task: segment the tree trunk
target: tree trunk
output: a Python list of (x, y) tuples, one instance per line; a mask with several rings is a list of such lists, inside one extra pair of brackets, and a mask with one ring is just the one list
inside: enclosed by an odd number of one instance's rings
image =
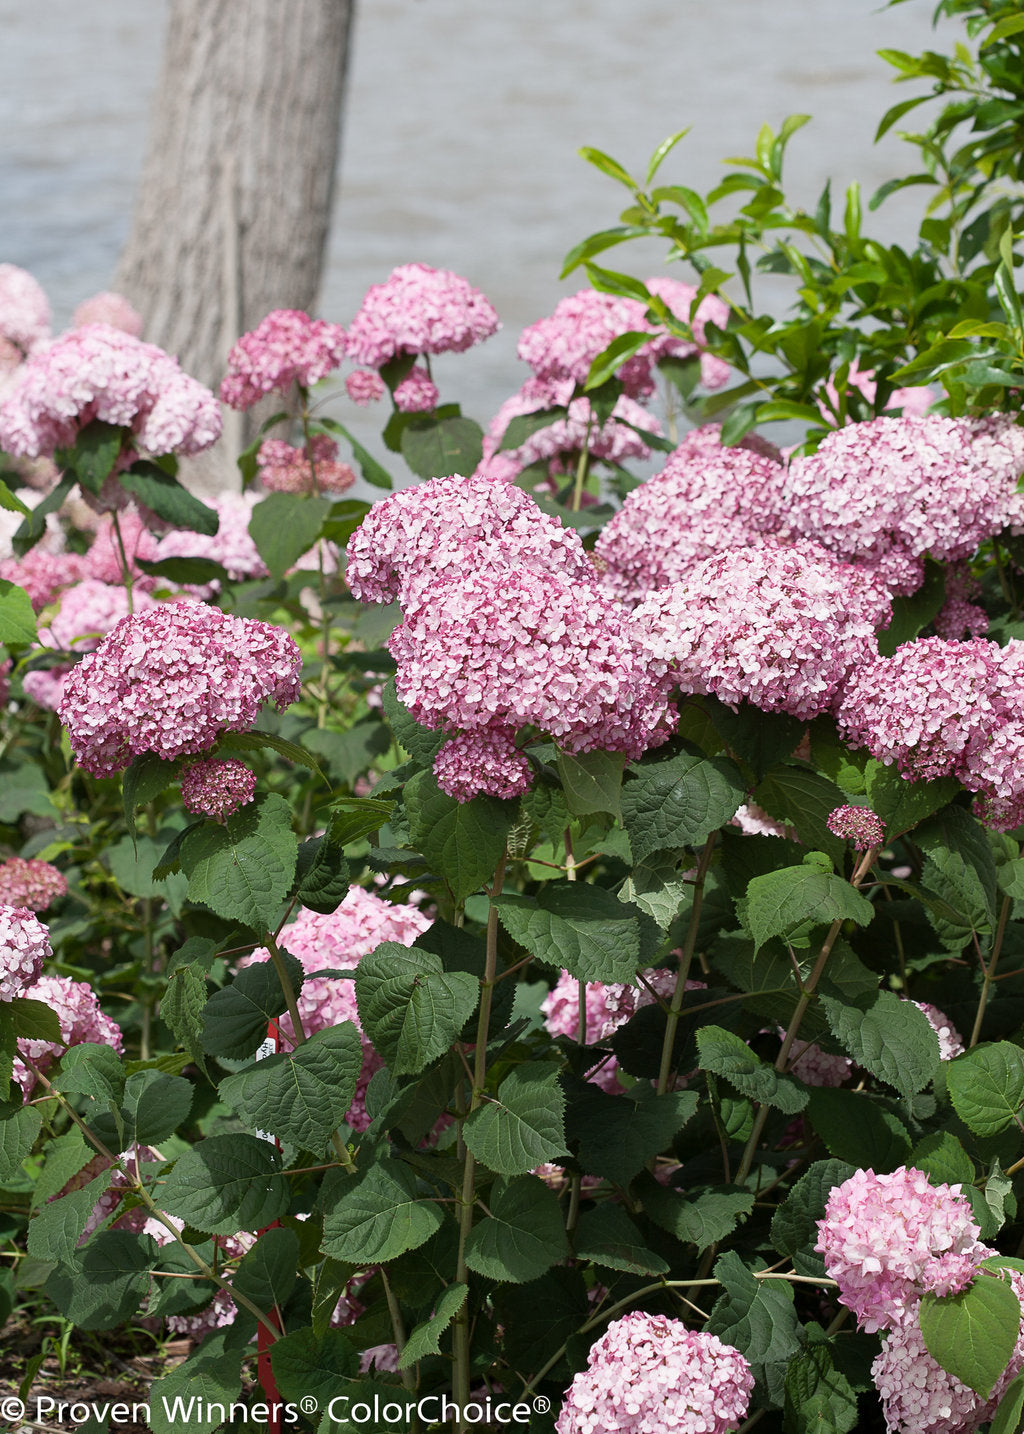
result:
[(131, 233), (114, 282), (143, 315), (145, 337), (177, 355), (188, 372), (215, 388), (223, 375), (230, 344), (274, 308), (309, 309), (316, 304), (332, 204), (348, 43), (355, 0), (171, 0), (164, 62)]

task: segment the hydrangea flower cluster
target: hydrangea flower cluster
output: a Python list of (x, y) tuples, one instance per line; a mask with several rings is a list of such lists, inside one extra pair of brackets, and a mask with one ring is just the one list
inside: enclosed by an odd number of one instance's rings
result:
[(41, 974), (44, 963), (52, 957), (48, 930), (27, 907), (4, 904), (0, 906), (0, 1001), (9, 1002), (24, 995)]
[(926, 1002), (915, 1001), (911, 1002), (924, 1014), (935, 1031), (939, 1041), (940, 1059), (944, 1061), (952, 1060), (964, 1052), (965, 1047), (962, 1038), (947, 1016), (937, 1006)]
[(981, 584), (971, 573), (966, 563), (950, 565), (946, 572), (945, 583), (946, 599), (942, 608), (933, 621), (934, 628), (938, 636), (951, 640), (983, 636), (989, 628), (989, 618), (984, 609), (970, 600), (981, 593)]
[(902, 1166), (888, 1175), (862, 1169), (831, 1191), (823, 1218), (818, 1222), (819, 1238), (814, 1248), (823, 1255), (827, 1274), (838, 1282), (840, 1302), (853, 1311), (860, 1326), (869, 1331), (892, 1329), (917, 1308), (923, 1293), (949, 1294), (964, 1289), (973, 1279), (980, 1261), (991, 1252), (978, 1241), (979, 1229), (959, 1185), (933, 1184), (923, 1172)]
[[(49, 644), (65, 652), (94, 650), (105, 635), (130, 614), (128, 591), (123, 587), (88, 578), (67, 589), (62, 595), (59, 609), (50, 620), (48, 627), (41, 630), (40, 637)], [(150, 610), (159, 604), (143, 589), (133, 593), (132, 604), (136, 613)]]
[[(184, 529), (172, 530), (159, 540), (154, 556), (157, 561), (170, 557), (201, 557), (219, 563), (227, 572), (232, 581), (266, 577), (268, 571), (249, 532), (249, 526), (255, 506), (260, 499), (258, 494), (223, 492), (204, 498), (204, 502), (216, 511), (219, 521), (217, 532), (211, 535)], [(220, 585), (216, 582), (189, 589), (204, 595)]]
[(338, 446), (326, 433), (312, 436), (309, 453), (303, 448), (295, 447), (280, 439), (266, 439), (257, 453), (260, 483), (267, 490), (293, 493), (326, 492), (343, 492), (354, 484), (356, 476), (351, 466), (337, 461)]
[(51, 553), (38, 543), (21, 558), (6, 558), (0, 561), (0, 577), (25, 589), (36, 612), (53, 602), (60, 593), (85, 577), (88, 569), (84, 555), (71, 552)]
[[(36, 1039), (22, 1039), (18, 1041), (18, 1052), (45, 1073), (50, 1064), (69, 1047), (85, 1043), (108, 1044), (119, 1054), (123, 1053), (123, 1040), (120, 1026), (102, 1011), (92, 987), (87, 983), (56, 975), (44, 975), (20, 992), (24, 997), (41, 1002), (57, 1014), (61, 1033), (59, 1043)], [(35, 1083), (35, 1077), (22, 1061), (15, 1057), (13, 1078), (28, 1096)]]
[[(648, 986), (635, 987), (621, 983), (588, 982), (585, 988), (586, 1044), (598, 1045), (606, 1041), (642, 1007), (653, 1004), (656, 998), (652, 991), (666, 999), (671, 997), (676, 977), (675, 972), (667, 969), (653, 969), (644, 973)], [(546, 1027), (552, 1035), (562, 1035), (577, 1039), (579, 1032), (579, 980), (563, 969), (554, 987), (540, 1005)], [(602, 1063), (590, 1079), (609, 1093), (621, 1092), (622, 1087), (617, 1078), (618, 1064), (614, 1056)], [(686, 990), (702, 988), (703, 982), (687, 981)]]
[(110, 584), (119, 585), (124, 581), (125, 557), (134, 584), (150, 589), (156, 585), (156, 579), (146, 574), (138, 565), (139, 561), (153, 561), (157, 556), (157, 541), (149, 530), (148, 521), (132, 502), (117, 513), (117, 525), (115, 529), (113, 514), (105, 514), (98, 519), (93, 540), (86, 555), (85, 576)]
[(951, 562), (971, 556), (981, 542), (1007, 526), (1024, 524), (1024, 496), (1016, 492), (1015, 478), (1024, 466), (1024, 432), (1005, 419), (994, 428), (980, 429), (969, 421), (935, 416), (879, 417), (830, 432), (813, 455), (794, 459), (788, 470), (784, 498), (791, 533), (813, 538), (847, 561), (873, 566), (895, 594), (909, 594), (921, 586), (924, 555)]
[(728, 383), (731, 370), (727, 362), (705, 351), (706, 327), (709, 323), (724, 332), (730, 316), (729, 305), (716, 294), (708, 294), (703, 297), (690, 318), (697, 292), (696, 287), (668, 276), (655, 276), (645, 281), (649, 292), (662, 299), (675, 317), (690, 324), (695, 340), (692, 344), (668, 333), (654, 339), (646, 350), (654, 362), (666, 357), (685, 359), (699, 355), (701, 382), (706, 389), (714, 390)]
[(223, 731), (241, 731), (252, 725), (263, 702), (271, 701), (281, 710), (298, 698), (301, 652), (285, 630), (251, 619), (230, 616), (204, 604), (172, 602), (123, 619), (67, 678), (59, 710), (80, 765), (95, 776), (108, 776), (124, 769), (135, 757), (150, 751), (166, 759), (208, 751)]
[(10, 363), (13, 367), (45, 342), (50, 336), (51, 308), (45, 292), (34, 277), (27, 271), (10, 263), (2, 263), (0, 267), (0, 371)]
[(613, 1322), (589, 1351), (587, 1369), (576, 1374), (566, 1394), (555, 1428), (558, 1434), (662, 1434), (673, 1430), (683, 1434), (729, 1434), (745, 1417), (754, 1383), (752, 1371), (742, 1353), (711, 1334), (689, 1330), (680, 1320), (634, 1311)]
[(271, 312), (252, 330), (243, 335), (231, 349), (228, 359), (228, 371), (220, 386), (220, 398), (226, 405), (238, 410), (249, 409), (270, 392), (287, 392), (293, 383), (309, 388), (341, 364), (345, 354), (345, 331), (339, 325), (312, 318), (303, 311), (280, 309)]
[(382, 399), (387, 391), (387, 386), (378, 373), (372, 370), (356, 370), (346, 376), (345, 385), (349, 398), (361, 407), (365, 407)]
[(886, 764), (895, 763), (902, 775), (911, 779), (952, 775), (984, 799), (983, 817), (993, 826), (1008, 830), (1024, 818), (1024, 642), (1012, 638), (1004, 647), (982, 638), (955, 643), (935, 636), (903, 644), (892, 656), (868, 662), (852, 674), (836, 714), (840, 729), (852, 745), (867, 747), (873, 756)]
[(875, 629), (890, 620), (890, 600), (865, 570), (838, 562), (824, 550), (808, 543), (790, 549), (767, 545), (728, 550), (704, 560), (684, 580), (649, 595), (633, 613), (633, 633), (653, 676), (661, 676), (667, 691), (675, 684), (684, 693), (712, 693), (728, 704), (746, 700), (766, 711), (782, 711), (807, 721), (832, 708), (850, 671), (877, 653)]
[(72, 326), (77, 328), (96, 323), (106, 324), (138, 338), (143, 334), (143, 318), (125, 296), (116, 292), (103, 291), (85, 300), (76, 307), (72, 319)]
[(394, 389), (393, 397), (395, 406), (399, 412), (406, 413), (429, 412), (436, 408), (439, 400), (439, 391), (426, 368), (421, 365), (414, 365), (409, 372)]
[(19, 370), (0, 406), (0, 446), (15, 454), (32, 458), (73, 444), (80, 430), (96, 420), (130, 430), (134, 448), (150, 453), (195, 455), (212, 445), (221, 434), (221, 416), (214, 394), (182, 371), (176, 359), (159, 349), (107, 324), (92, 324), (69, 332), (36, 351)]
[(0, 864), (0, 906), (22, 908), (38, 913), (66, 894), (68, 889), (67, 880), (57, 867), (46, 861), (36, 858), (26, 859), (15, 855)]
[(879, 816), (867, 807), (844, 805), (834, 809), (826, 820), (827, 827), (834, 835), (852, 842), (855, 850), (862, 851), (882, 846), (885, 840), (885, 824)]
[(440, 789), (460, 801), (468, 801), (482, 789), (499, 798), (511, 798), (530, 790), (534, 777), (528, 758), (517, 748), (506, 728), (486, 729), (461, 733), (444, 744), (435, 757), (434, 771)]
[(190, 812), (222, 822), (253, 800), (256, 787), (256, 774), (241, 761), (208, 759), (188, 764), (181, 776), (181, 791), (183, 804)]
[(464, 278), (448, 270), (436, 269), (420, 262), (398, 266), (384, 282), (370, 287), (348, 329), (347, 352), (356, 363), (376, 369), (401, 354), (437, 354), (447, 352), (462, 352), (492, 336), (500, 328), (499, 317), (487, 299)]
[[(518, 342), (516, 355), (530, 366), (536, 376), (550, 384), (561, 384), (571, 388), (585, 383), (593, 360), (616, 338), (625, 332), (649, 330), (646, 306), (637, 300), (588, 289), (583, 289), (558, 301), (552, 313), (523, 329)], [(629, 359), (616, 372), (628, 397), (641, 400), (653, 392), (652, 364), (650, 354), (643, 352)]]
[(637, 601), (647, 592), (684, 579), (701, 561), (723, 550), (759, 544), (780, 528), (781, 494), (785, 473), (779, 461), (746, 447), (725, 448), (719, 441), (720, 428), (693, 430), (675, 450), (662, 471), (629, 493), (622, 507), (600, 533), (594, 552), (609, 566), (603, 583), (625, 600)]

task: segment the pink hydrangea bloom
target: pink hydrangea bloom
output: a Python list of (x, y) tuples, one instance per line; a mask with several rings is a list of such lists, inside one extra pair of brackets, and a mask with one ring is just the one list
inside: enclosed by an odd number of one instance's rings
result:
[(126, 297), (114, 291), (103, 291), (83, 301), (76, 307), (72, 319), (72, 326), (77, 328), (96, 323), (104, 323), (140, 339), (144, 328), (142, 317)]
[(295, 447), (279, 439), (268, 439), (263, 442), (257, 456), (260, 483), (269, 491), (293, 492), (343, 492), (354, 484), (356, 476), (351, 466), (337, 461), (338, 444), (326, 434), (313, 435), (310, 445), (312, 460), (304, 448)]
[(376, 369), (400, 354), (437, 354), (447, 352), (462, 352), (492, 336), (500, 326), (497, 314), (484, 295), (465, 279), (451, 271), (436, 269), (418, 262), (396, 267), (385, 282), (370, 287), (348, 329), (348, 355), (356, 362)]
[(340, 365), (345, 353), (345, 333), (341, 326), (312, 318), (302, 311), (278, 309), (271, 312), (254, 329), (241, 337), (229, 353), (227, 374), (220, 386), (221, 400), (234, 409), (246, 410), (270, 392), (286, 392), (294, 382), (307, 389)]
[(923, 1172), (902, 1166), (888, 1175), (862, 1169), (831, 1191), (824, 1216), (818, 1223), (819, 1238), (814, 1248), (823, 1255), (827, 1274), (838, 1282), (840, 1302), (853, 1311), (860, 1326), (869, 1331), (894, 1328), (908, 1309), (915, 1308), (924, 1292), (946, 1295), (963, 1289), (972, 1281), (978, 1263), (990, 1252), (978, 1241), (979, 1229), (959, 1185), (932, 1184)]
[(41, 974), (44, 962), (52, 958), (48, 930), (27, 907), (5, 904), (0, 905), (0, 1001), (9, 1002), (16, 997), (24, 996)]
[[(130, 614), (127, 589), (88, 578), (65, 590), (59, 608), (50, 621), (49, 626), (40, 631), (40, 638), (49, 645), (66, 652), (78, 652), (94, 650), (106, 634)], [(158, 604), (146, 591), (140, 590), (133, 594), (133, 608), (137, 614), (154, 608)]]
[(209, 817), (222, 822), (253, 800), (256, 786), (256, 774), (241, 761), (211, 759), (190, 763), (181, 774), (181, 789), (183, 805), (192, 813)]
[[(43, 1071), (69, 1047), (85, 1043), (109, 1044), (119, 1055), (124, 1051), (121, 1027), (101, 1010), (97, 996), (89, 984), (58, 975), (43, 975), (19, 994), (44, 1004), (57, 1014), (61, 1033), (59, 1043), (35, 1039), (18, 1040), (18, 1051)], [(28, 1095), (35, 1083), (35, 1077), (23, 1062), (16, 1057), (14, 1065), (14, 1078)]]
[[(208, 1333), (232, 1324), (237, 1314), (237, 1306), (228, 1291), (218, 1288), (209, 1305), (197, 1313), (167, 1316), (165, 1323), (169, 1333), (190, 1337), (194, 1341), (199, 1341)], [(246, 1232), (239, 1232), (234, 1235), (216, 1237), (220, 1263), (240, 1260), (256, 1243), (256, 1235)], [(172, 1237), (163, 1225), (149, 1231), (161, 1244), (169, 1242)]]
[(689, 1434), (725, 1434), (736, 1429), (745, 1416), (755, 1379), (744, 1355), (712, 1334), (690, 1330), (680, 1320), (634, 1311), (613, 1322), (589, 1351), (587, 1369), (576, 1374), (566, 1394), (555, 1427), (557, 1434)]
[(885, 840), (885, 824), (879, 816), (868, 807), (844, 805), (834, 809), (826, 820), (827, 827), (835, 835), (852, 842), (856, 851), (863, 851), (883, 845)]
[(889, 621), (890, 601), (866, 571), (839, 562), (811, 543), (787, 549), (767, 545), (721, 552), (693, 568), (687, 578), (647, 597), (633, 613), (633, 633), (652, 674), (685, 692), (713, 693), (728, 704), (746, 700), (765, 710), (786, 712), (806, 720), (831, 709), (850, 671), (877, 653), (875, 629)]
[(922, 582), (924, 555), (947, 561), (970, 557), (981, 542), (1006, 527), (1024, 522), (1024, 495), (1016, 493), (1014, 467), (1017, 439), (1002, 436), (1010, 421), (992, 433), (978, 431), (969, 421), (935, 416), (874, 419), (835, 430), (825, 438), (815, 454), (792, 460), (785, 487), (786, 518), (793, 533), (813, 538), (845, 560), (875, 567), (894, 593), (912, 593)]
[(940, 1059), (946, 1061), (953, 1059), (964, 1052), (964, 1043), (959, 1033), (945, 1014), (933, 1004), (924, 1002), (915, 1001), (911, 1002), (924, 1014), (935, 1031), (939, 1041)]
[(738, 827), (745, 835), (764, 835), (796, 840), (795, 828), (773, 817), (756, 803), (746, 803), (739, 806), (730, 821), (730, 825)]
[(399, 411), (405, 413), (428, 412), (433, 411), (438, 405), (439, 391), (425, 367), (415, 364), (409, 372), (396, 387), (393, 394), (394, 405)]
[(346, 377), (345, 386), (349, 397), (360, 406), (364, 407), (383, 398), (387, 391), (387, 386), (378, 373), (372, 370), (355, 370)]
[[(592, 362), (614, 339), (627, 332), (639, 332), (649, 329), (646, 305), (637, 300), (588, 289), (583, 289), (560, 300), (551, 314), (524, 329), (518, 342), (517, 355), (529, 365), (537, 377), (550, 383), (568, 384), (570, 389), (586, 382)], [(626, 394), (635, 399), (643, 399), (652, 393), (654, 387), (651, 353), (642, 351), (622, 364), (616, 372)]]
[(81, 580), (87, 573), (87, 563), (84, 556), (73, 552), (52, 553), (37, 544), (21, 558), (7, 558), (0, 561), (0, 578), (18, 585), (27, 591), (36, 613), (55, 600), (62, 590)]
[(191, 456), (209, 447), (221, 435), (221, 414), (212, 392), (180, 370), (177, 360), (158, 348), (105, 324), (94, 324), (69, 332), (41, 348), (22, 366), (0, 405), (0, 445), (15, 454), (32, 457), (72, 445), (80, 430), (96, 419), (131, 431), (134, 448), (153, 454), (179, 453)]
[(18, 351), (19, 356), (26, 356), (31, 353), (49, 338), (51, 319), (50, 304), (43, 289), (29, 272), (9, 263), (2, 263), (0, 267), (0, 340), (5, 340)]
[(0, 864), (0, 906), (23, 908), (36, 912), (41, 911), (67, 893), (68, 888), (65, 876), (51, 863), (35, 858), (30, 859), (14, 856)]
[(251, 726), (264, 702), (274, 702), (280, 710), (298, 698), (301, 652), (285, 630), (251, 619), (233, 617), (205, 604), (175, 603), (158, 606), (123, 620), (67, 679), (59, 711), (80, 765), (95, 776), (107, 776), (124, 769), (135, 756), (151, 751), (166, 759), (208, 751), (223, 731), (242, 731)]
[(781, 521), (781, 494), (785, 473), (779, 461), (743, 447), (724, 448), (718, 440), (719, 429), (709, 436), (700, 428), (685, 437), (660, 473), (634, 489), (600, 534), (594, 550), (610, 567), (603, 583), (625, 599), (638, 600), (649, 590), (663, 588), (686, 577), (701, 561), (722, 550), (763, 543), (765, 536), (777, 532)]
[(448, 572), (454, 577), (489, 566), (523, 565), (539, 572), (557, 572), (580, 581), (592, 581), (594, 574), (578, 534), (541, 512), (534, 500), (520, 489), (483, 478), (451, 476), (405, 489), (378, 501), (348, 542), (346, 578), (354, 597), (365, 602), (409, 602), (429, 583)]
[[(645, 983), (635, 987), (621, 983), (588, 982), (585, 988), (585, 1044), (599, 1045), (605, 1042), (641, 1008), (655, 1004), (657, 998), (670, 999), (675, 985), (676, 971), (659, 968), (643, 972)], [(552, 1035), (568, 1036), (575, 1041), (579, 1036), (579, 980), (563, 969), (554, 987), (541, 1004), (546, 1027)], [(618, 1061), (613, 1055), (601, 1063), (589, 1078), (608, 1093), (620, 1093), (623, 1088), (618, 1079)], [(704, 981), (687, 980), (685, 990), (704, 989)]]
[(981, 594), (981, 584), (971, 573), (966, 563), (952, 564), (946, 572), (946, 601), (934, 620), (936, 635), (949, 640), (959, 640), (965, 637), (981, 637), (988, 631), (989, 619), (985, 610), (969, 599)]
[(515, 745), (509, 733), (499, 728), (461, 734), (444, 744), (435, 757), (434, 771), (439, 788), (463, 803), (480, 794), (510, 798), (529, 790), (533, 783), (533, 774), (528, 759)]
[[(154, 555), (156, 561), (171, 557), (201, 557), (220, 563), (233, 581), (265, 577), (268, 572), (249, 532), (253, 511), (260, 498), (259, 494), (222, 492), (203, 499), (205, 503), (217, 512), (219, 523), (216, 535), (203, 534), (186, 529), (173, 530), (160, 539)], [(220, 587), (217, 582), (194, 589), (206, 595), (208, 591)]]
[(117, 512), (117, 526), (115, 530), (113, 513), (105, 513), (98, 519), (93, 540), (85, 557), (86, 576), (110, 584), (121, 584), (124, 580), (124, 556), (134, 583), (148, 589), (155, 586), (155, 579), (145, 574), (138, 564), (139, 560), (152, 562), (157, 556), (157, 541), (149, 529), (146, 519), (133, 502)]
[(51, 667), (31, 669), (25, 672), (22, 679), (22, 686), (25, 696), (41, 708), (48, 711), (56, 711), (61, 701), (66, 680), (73, 668), (69, 665), (59, 665)]
[[(809, 1043), (801, 1049), (798, 1045), (796, 1059), (791, 1061), (790, 1070), (806, 1084), (817, 1087), (838, 1087), (846, 1081), (854, 1068), (854, 1063), (850, 1058), (825, 1051), (816, 1043)], [(785, 1032), (779, 1027), (780, 1036)]]
[[(919, 416), (925, 414), (931, 405), (940, 395), (929, 387), (906, 387), (893, 390), (886, 406), (886, 411), (899, 410), (906, 416)], [(857, 390), (870, 404), (874, 404), (877, 388), (873, 369), (861, 370), (856, 357), (850, 363), (848, 375), (848, 388)], [(832, 413), (839, 405), (839, 395), (831, 377), (825, 385), (825, 392), (834, 409), (829, 409), (819, 402), (819, 408), (828, 420), (832, 421)]]

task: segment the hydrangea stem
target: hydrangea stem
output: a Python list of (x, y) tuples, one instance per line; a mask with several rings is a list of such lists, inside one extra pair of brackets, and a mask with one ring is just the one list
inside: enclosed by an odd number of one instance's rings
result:
[(992, 952), (988, 964), (982, 962), (983, 982), (968, 1048), (972, 1048), (978, 1043), (990, 990), (995, 978), (995, 971), (999, 959), (1012, 904), (1012, 897), (1004, 896), (996, 930), (993, 940)]
[(694, 880), (693, 904), (684, 945), (680, 956), (678, 971), (667, 1016), (662, 1048), (657, 1090), (658, 1095), (666, 1094), (671, 1076), (673, 1050), (681, 1014), (686, 986), (695, 949), (701, 914), (704, 887), (715, 844), (715, 833), (711, 834), (706, 843), (700, 858)]
[(578, 460), (570, 508), (572, 512), (577, 512), (581, 509), (583, 491), (588, 469), (590, 436), (593, 424), (593, 413), (588, 418), (582, 448)]

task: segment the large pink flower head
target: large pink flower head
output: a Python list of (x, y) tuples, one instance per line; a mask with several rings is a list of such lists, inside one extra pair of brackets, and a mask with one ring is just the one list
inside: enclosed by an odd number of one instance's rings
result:
[(44, 962), (52, 957), (48, 930), (26, 906), (0, 905), (0, 1001), (9, 1002), (16, 997), (27, 995), (29, 987), (39, 978)]
[(49, 338), (51, 318), (50, 305), (44, 290), (28, 271), (9, 263), (2, 263), (0, 267), (0, 344), (5, 341), (25, 357)]
[(187, 810), (222, 822), (253, 800), (256, 786), (256, 774), (241, 761), (208, 759), (191, 763), (182, 773), (181, 782), (182, 801)]
[(95, 420), (130, 430), (134, 448), (152, 454), (180, 453), (191, 456), (209, 447), (221, 434), (220, 410), (212, 393), (181, 370), (177, 360), (155, 346), (105, 324), (92, 324), (69, 332), (37, 350), (19, 370), (0, 406), (0, 445), (15, 454), (31, 458), (73, 445), (79, 431)]
[(982, 794), (990, 825), (1015, 827), (1021, 818), (1016, 812), (1024, 792), (1024, 642), (1012, 638), (1004, 647), (982, 638), (954, 643), (934, 636), (902, 645), (891, 657), (874, 659), (852, 675), (836, 715), (841, 731), (853, 745), (866, 746), (876, 759), (895, 765), (908, 779), (956, 775), (967, 789)]
[(396, 267), (385, 282), (370, 287), (348, 329), (347, 352), (355, 362), (376, 369), (398, 355), (462, 352), (492, 336), (500, 326), (499, 317), (485, 296), (464, 278), (448, 270), (436, 269), (419, 262)]
[(780, 711), (808, 720), (832, 708), (850, 671), (877, 653), (875, 629), (890, 619), (889, 599), (866, 571), (839, 562), (811, 543), (789, 548), (766, 545), (729, 550), (709, 558), (691, 570), (687, 578), (647, 597), (633, 612), (633, 634), (653, 676), (688, 693), (712, 693), (730, 705), (745, 700), (767, 711)]
[(744, 447), (724, 448), (717, 437), (699, 429), (683, 439), (662, 471), (633, 490), (599, 536), (594, 550), (610, 569), (603, 582), (619, 595), (636, 600), (645, 593), (681, 580), (706, 558), (725, 549), (762, 544), (766, 535), (775, 533), (781, 524), (781, 495), (785, 472), (778, 460)]
[[(549, 383), (566, 385), (571, 393), (572, 386), (585, 384), (593, 361), (616, 338), (625, 332), (649, 330), (646, 305), (634, 299), (583, 289), (560, 300), (551, 314), (524, 329), (518, 342), (517, 355), (531, 367), (536, 377)], [(635, 399), (644, 399), (654, 390), (651, 353), (642, 351), (624, 363), (617, 373), (625, 393)]]
[(846, 560), (874, 566), (895, 594), (913, 593), (922, 581), (925, 554), (944, 561), (970, 557), (981, 542), (1008, 526), (1024, 522), (1024, 496), (1016, 493), (1016, 475), (1024, 463), (1022, 447), (1009, 422), (981, 429), (970, 421), (936, 416), (880, 417), (832, 431), (813, 455), (792, 460), (783, 495), (791, 532), (810, 537)]
[(558, 1434), (690, 1434), (725, 1434), (736, 1429), (746, 1414), (755, 1379), (744, 1355), (712, 1334), (690, 1330), (679, 1320), (635, 1311), (611, 1323), (603, 1336), (589, 1349), (587, 1369), (576, 1374), (567, 1392), (555, 1428)]
[(5, 907), (20, 907), (36, 912), (44, 910), (54, 901), (67, 894), (67, 881), (63, 874), (49, 862), (34, 858), (30, 859), (14, 856), (0, 864), (0, 903)]
[(339, 366), (345, 354), (345, 333), (341, 326), (312, 318), (301, 310), (273, 310), (251, 331), (243, 335), (232, 348), (228, 360), (228, 371), (220, 386), (220, 399), (234, 409), (246, 410), (270, 392), (285, 393), (294, 382), (307, 389)]
[(95, 776), (109, 776), (125, 768), (137, 756), (150, 751), (165, 759), (208, 751), (223, 731), (242, 731), (252, 726), (263, 703), (271, 701), (281, 710), (298, 698), (301, 654), (293, 639), (282, 629), (255, 620), (231, 616), (202, 603), (175, 603), (158, 606), (122, 620), (67, 678), (59, 710), (80, 765)]
[(21, 558), (6, 558), (0, 561), (0, 578), (18, 585), (28, 592), (34, 610), (38, 612), (54, 600), (65, 589), (79, 582), (89, 570), (85, 556), (73, 552), (50, 553), (41, 544), (37, 544)]
[(978, 1242), (979, 1229), (959, 1185), (932, 1184), (923, 1172), (902, 1166), (888, 1175), (862, 1169), (831, 1191), (823, 1218), (818, 1223), (819, 1238), (814, 1248), (823, 1255), (827, 1274), (839, 1284), (839, 1301), (855, 1313), (859, 1326), (869, 1331), (894, 1328), (928, 1291), (944, 1296), (966, 1288), (989, 1249)]
[(593, 581), (593, 571), (578, 534), (541, 512), (534, 500), (523, 490), (481, 477), (452, 476), (438, 479), (399, 491), (376, 503), (348, 543), (346, 578), (354, 597), (365, 602), (409, 602), (434, 578), (492, 567), (526, 566), (537, 572), (563, 573), (576, 581)]

